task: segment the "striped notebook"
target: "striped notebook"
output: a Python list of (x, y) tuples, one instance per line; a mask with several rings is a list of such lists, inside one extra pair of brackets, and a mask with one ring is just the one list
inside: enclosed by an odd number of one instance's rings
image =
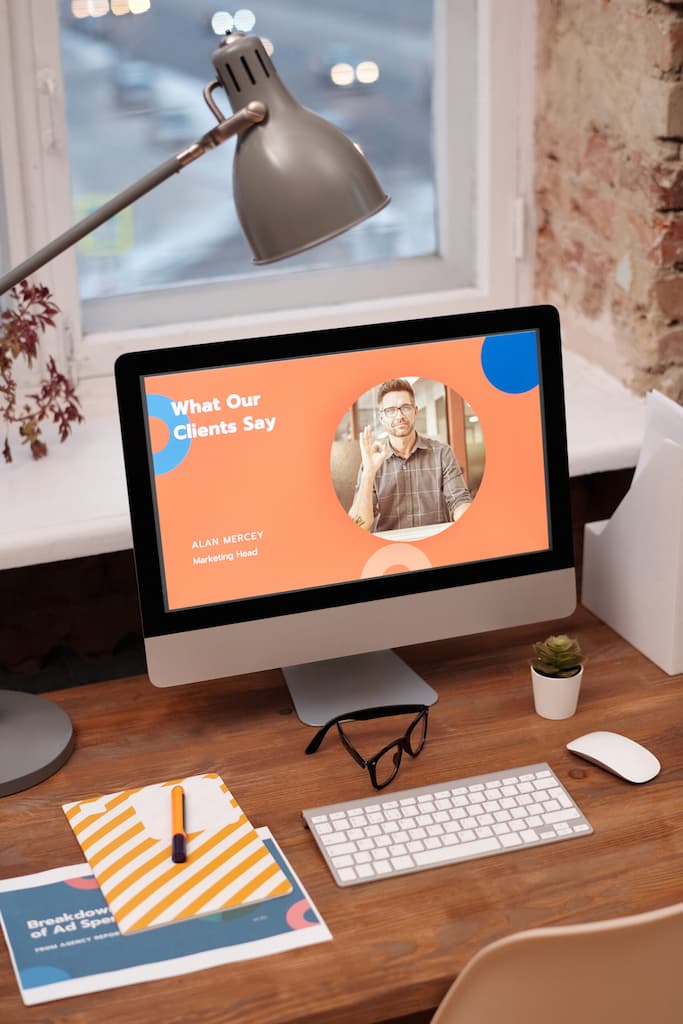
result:
[[(293, 888), (221, 778), (212, 772), (62, 805), (66, 815), (122, 934), (274, 898), (289, 893)], [(171, 862), (171, 788), (181, 784), (185, 793), (186, 862), (179, 864)]]

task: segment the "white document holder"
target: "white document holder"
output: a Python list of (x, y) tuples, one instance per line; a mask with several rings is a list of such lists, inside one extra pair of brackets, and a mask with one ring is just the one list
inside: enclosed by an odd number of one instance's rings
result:
[(628, 492), (610, 519), (585, 525), (581, 600), (586, 607), (671, 676), (683, 672), (683, 446), (669, 439), (664, 439), (635, 477)]

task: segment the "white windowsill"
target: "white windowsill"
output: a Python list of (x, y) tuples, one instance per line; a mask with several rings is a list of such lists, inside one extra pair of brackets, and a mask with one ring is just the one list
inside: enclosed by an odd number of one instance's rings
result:
[[(108, 395), (94, 411), (86, 406), (86, 418), (64, 445), (48, 438), (49, 456), (35, 463), (25, 448), (16, 442), (12, 444), (15, 462), (6, 466), (0, 462), (0, 569), (78, 557), (132, 548), (132, 542), (118, 422)], [(606, 371), (586, 361), (582, 356), (567, 350), (564, 354), (564, 363), (570, 472), (572, 476), (631, 467), (636, 464), (644, 429), (644, 400), (632, 394)]]

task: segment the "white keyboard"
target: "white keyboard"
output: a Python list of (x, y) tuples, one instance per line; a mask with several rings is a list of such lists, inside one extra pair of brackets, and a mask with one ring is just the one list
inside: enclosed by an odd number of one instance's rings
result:
[(461, 861), (574, 838), (592, 833), (593, 829), (547, 763), (543, 763), (399, 792), (381, 793), (362, 800), (309, 809), (302, 813), (338, 885), (345, 886)]

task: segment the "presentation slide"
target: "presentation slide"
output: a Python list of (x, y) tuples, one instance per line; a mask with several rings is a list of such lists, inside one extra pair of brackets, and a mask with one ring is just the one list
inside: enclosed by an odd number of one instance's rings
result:
[(149, 451), (167, 608), (174, 610), (397, 573), (547, 550), (549, 541), (545, 462), (536, 332), (528, 331), (511, 334), (437, 341), (397, 347), (195, 370), (145, 377)]

